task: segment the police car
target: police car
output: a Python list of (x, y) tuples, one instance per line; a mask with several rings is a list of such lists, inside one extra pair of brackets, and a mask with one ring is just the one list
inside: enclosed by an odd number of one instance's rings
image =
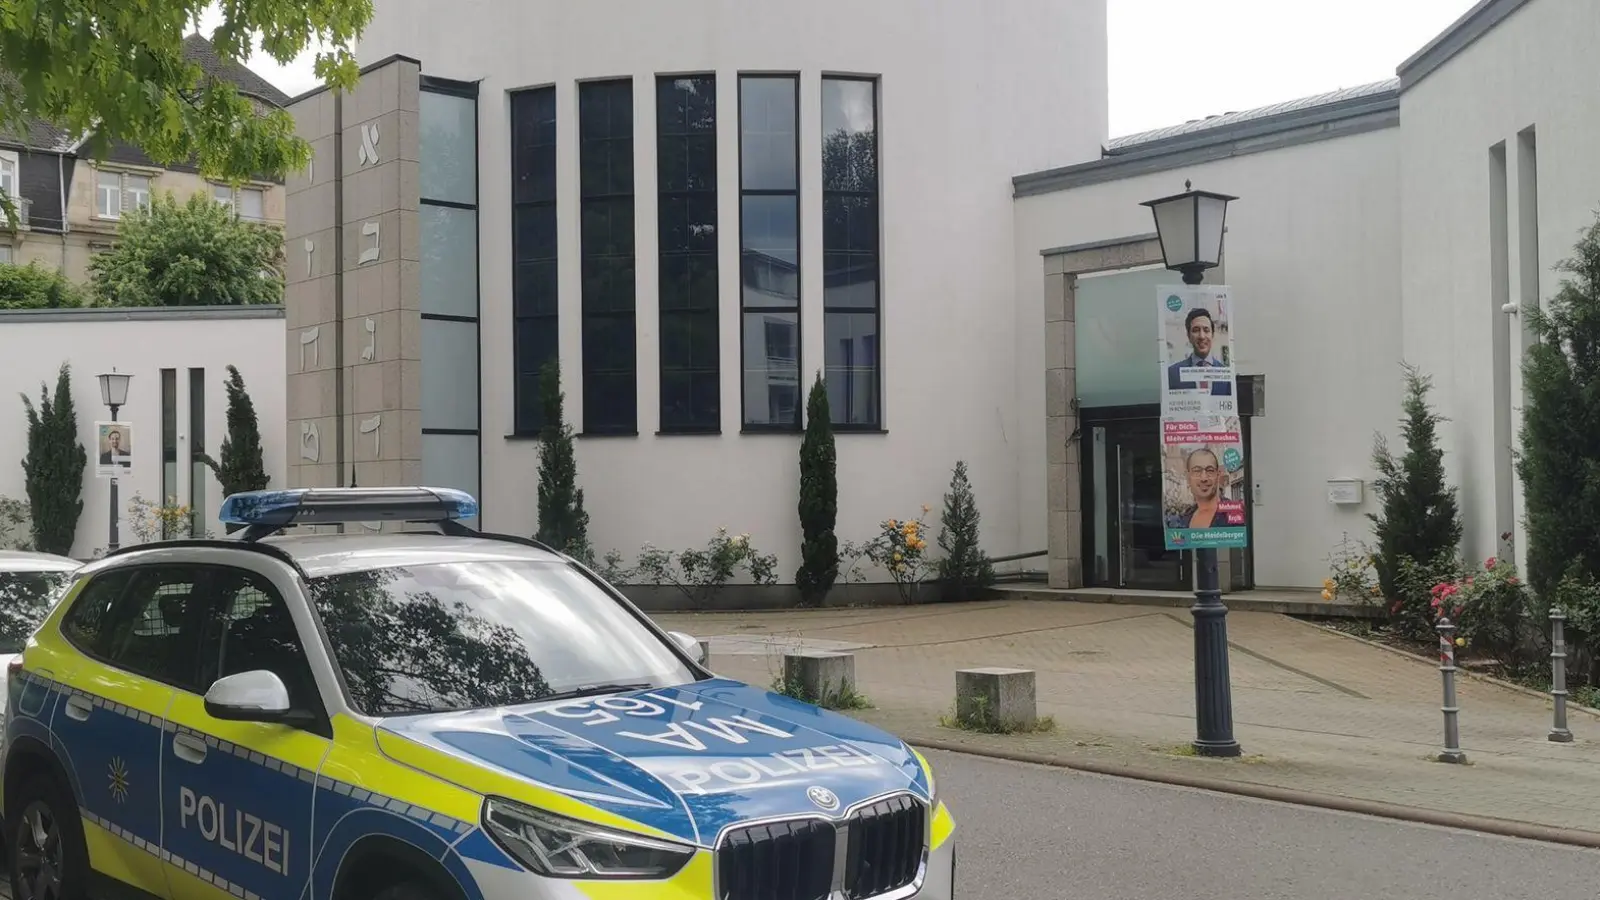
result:
[[(14, 900), (151, 897), (179, 900), (601, 900), (849, 900), (953, 897), (954, 827), (926, 760), (902, 741), (860, 722), (708, 672), (693, 638), (663, 631), (592, 571), (535, 541), (472, 531), (478, 505), (468, 494), (431, 487), (250, 492), (227, 498), (219, 518), (243, 529), (225, 540), (183, 540), (127, 548), (86, 566), (9, 668), (2, 807)], [(299, 525), (344, 525), (343, 534), (306, 533)], [(381, 522), (414, 523), (403, 532), (373, 533)]]

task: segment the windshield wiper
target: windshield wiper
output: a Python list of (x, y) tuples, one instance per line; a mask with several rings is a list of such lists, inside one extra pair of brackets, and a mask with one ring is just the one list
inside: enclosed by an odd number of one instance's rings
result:
[(538, 698), (535, 702), (543, 703), (551, 701), (568, 700), (601, 695), (648, 689), (654, 686), (646, 681), (638, 683), (612, 683), (588, 685), (571, 690), (552, 694)]

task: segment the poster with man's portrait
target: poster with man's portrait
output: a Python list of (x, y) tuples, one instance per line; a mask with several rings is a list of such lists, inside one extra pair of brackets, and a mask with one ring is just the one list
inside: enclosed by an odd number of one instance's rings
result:
[(1245, 490), (1245, 454), (1238, 417), (1202, 421), (1163, 421), (1163, 517), (1167, 550), (1245, 547), (1247, 542)]
[(1163, 418), (1183, 418), (1197, 416), (1225, 416), (1237, 414), (1233, 341), (1232, 305), (1227, 286), (1165, 286), (1158, 289)]
[(124, 478), (130, 473), (133, 454), (133, 425), (127, 422), (96, 422), (96, 477), (110, 478)]

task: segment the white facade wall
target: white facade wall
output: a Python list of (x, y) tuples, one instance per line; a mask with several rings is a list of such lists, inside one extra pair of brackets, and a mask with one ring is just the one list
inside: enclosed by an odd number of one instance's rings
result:
[[(479, 142), (484, 524), (493, 529), (531, 534), (536, 525), (537, 443), (502, 439), (513, 430), (508, 90), (555, 84), (558, 101), (560, 346), (568, 419), (581, 431), (581, 349), (576, 82), (629, 75), (634, 81), (637, 258), (638, 436), (579, 440), (580, 474), (596, 547), (634, 554), (646, 541), (669, 549), (699, 546), (720, 526), (750, 533), (757, 548), (779, 553), (785, 581), (798, 563), (798, 435), (740, 435), (739, 73), (800, 73), (801, 380), (807, 387), (822, 363), (821, 152), (820, 80), (825, 73), (879, 77), (884, 433), (839, 435), (840, 538), (868, 538), (882, 518), (913, 516), (924, 503), (937, 507), (956, 459), (967, 460), (983, 512), (987, 549), (998, 554), (1043, 547), (1043, 533), (1024, 535), (1018, 506), (1044, 497), (1022, 497), (1017, 471), (1037, 448), (1038, 402), (1018, 401), (1014, 362), (1020, 334), (1039, 332), (1036, 314), (1017, 319), (1011, 178), (1015, 173), (1096, 157), (1107, 129), (1106, 0), (998, 0), (990, 3), (702, 0), (665, 4), (485, 0), (448, 9), (418, 0), (382, 0), (359, 48), (365, 64), (399, 53), (420, 60), (424, 75), (481, 82)], [(657, 437), (659, 391), (654, 77), (705, 72), (718, 75), (721, 435)]]
[[(1393, 432), (1398, 417), (1401, 379), (1400, 292), (1399, 129), (1389, 128), (1018, 199), (1016, 203), (1018, 322), (1015, 362), (1016, 393), (1023, 413), (1017, 439), (1022, 450), (1017, 470), (1022, 544), (1043, 547), (1046, 541), (1046, 446), (1044, 408), (1043, 250), (1154, 233), (1151, 211), (1140, 202), (1181, 192), (1186, 178), (1202, 189), (1237, 195), (1228, 210), (1224, 268), (1209, 278), (1232, 285), (1237, 311), (1237, 372), (1266, 375), (1267, 414), (1253, 420), (1252, 463), (1259, 494), (1253, 510), (1256, 578), (1259, 587), (1319, 585), (1327, 572), (1327, 556), (1345, 533), (1360, 540), (1370, 527), (1363, 513), (1376, 508), (1368, 490), (1363, 506), (1334, 506), (1327, 499), (1327, 481), (1336, 478), (1370, 479), (1374, 431)], [(1154, 297), (1150, 297), (1151, 342), (1128, 350), (1154, 352)]]
[[(134, 460), (130, 474), (119, 486), (121, 544), (138, 542), (128, 522), (128, 503), (136, 494), (155, 504), (162, 500), (162, 422), (161, 369), (176, 369), (177, 470), (174, 491), (179, 504), (188, 505), (191, 497), (190, 368), (205, 369), (204, 449), (215, 459), (227, 430), (226, 365), (237, 366), (254, 404), (260, 426), (266, 469), (274, 486), (284, 486), (285, 340), (281, 307), (207, 311), (194, 309), (9, 311), (0, 314), (0, 360), (5, 360), (0, 396), (11, 407), (0, 433), (0, 496), (26, 501), (25, 478), (21, 463), (27, 453), (28, 431), (20, 394), (26, 394), (37, 408), (41, 381), (54, 393), (60, 365), (69, 364), (80, 439), (88, 454), (74, 557), (87, 558), (108, 545), (109, 480), (94, 477), (98, 454), (95, 422), (109, 420), (109, 411), (102, 402), (97, 374), (113, 370), (131, 374), (127, 404), (118, 411), (118, 421), (134, 425)], [(210, 529), (222, 533), (215, 517), (223, 497), (215, 477), (208, 475), (203, 488)]]
[[(1520, 417), (1522, 321), (1499, 311), (1503, 302), (1545, 302), (1559, 291), (1562, 275), (1552, 267), (1570, 255), (1580, 232), (1592, 224), (1600, 197), (1600, 169), (1594, 158), (1600, 140), (1600, 59), (1592, 46), (1600, 28), (1600, 5), (1590, 0), (1532, 0), (1438, 68), (1401, 91), (1401, 163), (1405, 356), (1434, 376), (1439, 412), (1451, 420), (1440, 427), (1450, 477), (1457, 486), (1466, 525), (1465, 552), (1479, 558), (1504, 551), (1496, 535), (1508, 525), (1523, 535), (1521, 489), (1509, 452)], [(1491, 147), (1504, 141), (1506, 151), (1506, 209), (1492, 217)], [(1537, 178), (1533, 180), (1519, 136), (1532, 127), (1536, 136)], [(1532, 183), (1536, 181), (1536, 215), (1525, 225), (1523, 215)], [(1506, 267), (1497, 292), (1494, 262), (1498, 237)], [(1490, 229), (1493, 217), (1506, 224), (1503, 237)], [(1525, 563), (1525, 540), (1517, 540), (1518, 560)], [(1505, 382), (1496, 396), (1496, 371)]]

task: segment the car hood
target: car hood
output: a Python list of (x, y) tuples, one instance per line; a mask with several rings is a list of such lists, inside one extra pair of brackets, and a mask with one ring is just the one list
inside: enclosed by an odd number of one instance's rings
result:
[(408, 743), (468, 759), (692, 843), (713, 847), (721, 830), (747, 820), (800, 814), (842, 816), (854, 805), (894, 791), (910, 791), (927, 800), (930, 786), (916, 755), (901, 740), (857, 720), (734, 681), (715, 679), (678, 687), (622, 693), (575, 701), (385, 719), (376, 726), (379, 746), (388, 757), (406, 763)]

